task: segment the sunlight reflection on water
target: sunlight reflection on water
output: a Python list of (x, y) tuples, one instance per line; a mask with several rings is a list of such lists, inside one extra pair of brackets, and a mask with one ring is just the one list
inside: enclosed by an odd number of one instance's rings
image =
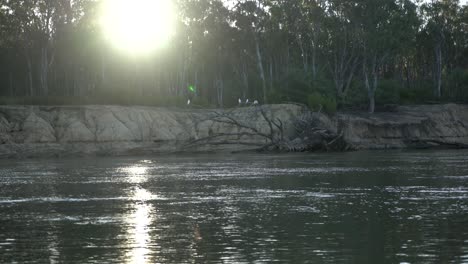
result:
[(144, 166), (130, 166), (132, 167), (128, 167), (121, 169), (122, 172), (128, 175), (128, 181), (131, 183), (142, 183), (146, 181), (147, 179), (147, 177), (146, 172), (147, 174), (148, 167)]
[(129, 242), (132, 250), (128, 259), (132, 260), (129, 263), (139, 264), (150, 263), (148, 257), (150, 251), (149, 246), (151, 243), (151, 238), (149, 232), (149, 227), (153, 220), (152, 215), (154, 210), (152, 206), (148, 204), (141, 202), (136, 202), (134, 212), (130, 216), (128, 221), (129, 227), (128, 234), (129, 238)]
[(466, 169), (444, 161), (453, 160), (468, 164), (468, 152), (454, 152), (442, 153), (421, 153), (381, 152), (343, 154), (255, 156), (235, 156), (159, 157), (149, 160), (128, 157), (124, 158), (52, 161), (46, 167), (41, 160), (13, 163), (0, 161), (0, 263), (267, 263), (467, 263), (468, 231), (466, 220), (468, 209), (468, 186)]
[[(132, 249), (128, 258), (130, 264), (143, 264), (150, 263), (149, 258), (150, 251), (149, 246), (151, 244), (150, 227), (153, 221), (154, 209), (152, 205), (147, 202), (152, 199), (153, 195), (147, 190), (137, 186), (129, 196), (134, 203), (130, 214), (127, 218), (128, 231), (127, 229), (129, 247)], [(133, 166), (122, 169), (124, 172), (128, 173), (129, 181), (130, 183), (139, 184), (143, 183), (147, 181), (147, 174), (148, 167), (142, 166)]]

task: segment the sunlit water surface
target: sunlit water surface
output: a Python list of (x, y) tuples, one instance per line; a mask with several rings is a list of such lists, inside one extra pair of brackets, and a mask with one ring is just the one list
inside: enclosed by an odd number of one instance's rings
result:
[(48, 160), (0, 160), (0, 263), (293, 263), (468, 263), (468, 151), (412, 152), (394, 151), (296, 155), (199, 155), (191, 157), (136, 157)]

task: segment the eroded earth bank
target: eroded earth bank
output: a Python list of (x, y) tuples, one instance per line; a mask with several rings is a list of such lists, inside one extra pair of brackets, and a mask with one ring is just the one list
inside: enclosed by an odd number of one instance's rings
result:
[(146, 107), (100, 106), (0, 106), (0, 158), (25, 157), (43, 157), (101, 155), (140, 155), (160, 153), (212, 151), (239, 151), (261, 149), (280, 149), (292, 151), (299, 151), (323, 149), (349, 150), (368, 149), (446, 147), (468, 147), (468, 106), (452, 104), (396, 107), (392, 112), (370, 114), (364, 113), (339, 113), (332, 117), (319, 113), (312, 113), (302, 106), (290, 104), (277, 105), (252, 106), (223, 110), (175, 109)]

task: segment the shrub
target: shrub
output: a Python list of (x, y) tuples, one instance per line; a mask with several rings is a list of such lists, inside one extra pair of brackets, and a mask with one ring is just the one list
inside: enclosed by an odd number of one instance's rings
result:
[(268, 103), (275, 104), (284, 103), (282, 102), (288, 101), (288, 98), (282, 90), (275, 90), (277, 89), (269, 91), (267, 95)]
[(355, 80), (351, 85), (348, 91), (347, 92), (344, 102), (342, 102), (342, 107), (347, 108), (363, 110), (367, 109), (368, 101), (368, 95), (363, 83), (359, 80)]
[(400, 93), (401, 87), (398, 81), (389, 79), (385, 79), (381, 80), (376, 91), (376, 103), (380, 105), (389, 104), (399, 104), (400, 102)]
[(332, 114), (336, 113), (337, 107), (336, 100), (333, 98), (326, 96), (324, 96), (317, 92), (314, 92), (307, 97), (307, 103), (310, 109), (314, 111), (317, 111), (321, 109), (327, 113)]
[(400, 89), (399, 93), (400, 101), (401, 104), (415, 104), (428, 103), (426, 102), (435, 100), (432, 87), (433, 85), (432, 83), (428, 83), (428, 84), (421, 87), (412, 88), (408, 89)]
[(468, 89), (468, 70), (466, 69), (456, 68), (450, 72), (445, 80), (443, 92), (444, 99), (451, 101), (461, 101), (466, 102), (468, 99), (466, 92)]

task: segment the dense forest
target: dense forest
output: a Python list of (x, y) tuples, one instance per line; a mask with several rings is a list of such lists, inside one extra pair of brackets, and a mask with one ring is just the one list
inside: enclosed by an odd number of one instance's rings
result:
[(0, 0), (0, 103), (76, 104), (81, 103), (162, 105), (181, 105), (191, 98), (194, 105), (205, 106), (230, 107), (238, 104), (238, 98), (256, 100), (263, 103), (297, 102), (334, 112), (337, 108), (374, 110), (386, 105), (437, 102), (468, 102), (468, 7), (455, 0), (428, 1), (394, 0), (243, 0), (233, 1), (211, 0), (174, 0), (177, 8), (177, 27), (170, 44), (147, 56), (130, 56), (111, 48), (103, 36), (99, 21), (102, 4), (100, 0)]

